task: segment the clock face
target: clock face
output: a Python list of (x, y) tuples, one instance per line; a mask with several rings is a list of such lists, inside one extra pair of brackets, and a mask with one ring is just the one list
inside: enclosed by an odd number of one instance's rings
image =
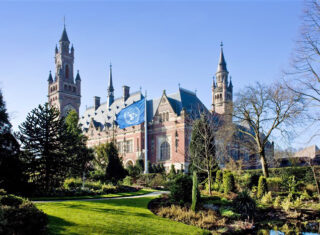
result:
[(70, 112), (69, 111), (73, 110), (77, 110), (70, 104), (69, 104), (65, 106), (62, 111), (63, 116), (68, 116), (66, 115)]

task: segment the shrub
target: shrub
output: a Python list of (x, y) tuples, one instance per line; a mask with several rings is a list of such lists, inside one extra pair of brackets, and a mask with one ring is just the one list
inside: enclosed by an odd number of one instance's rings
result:
[(46, 234), (46, 228), (48, 221), (46, 214), (36, 208), (34, 204), (22, 198), (12, 195), (2, 195), (0, 203), (0, 234), (17, 234), (21, 235), (28, 234)]
[(170, 198), (175, 202), (180, 203), (182, 204), (187, 202), (191, 202), (192, 194), (191, 195), (192, 189), (192, 180), (189, 176), (180, 174), (182, 175), (178, 175), (174, 180), (170, 182), (169, 186), (170, 194)]
[(256, 203), (254, 199), (252, 199), (247, 191), (243, 191), (242, 193), (241, 191), (233, 201), (232, 203), (233, 207), (236, 212), (241, 214), (241, 215), (250, 219), (251, 217), (252, 219), (256, 210)]
[(218, 192), (222, 184), (223, 178), (223, 174), (221, 170), (219, 170), (216, 172), (216, 176), (215, 180), (216, 186), (213, 186), (217, 188), (217, 190)]
[(238, 219), (242, 216), (240, 214), (236, 213), (232, 210), (229, 208), (224, 207), (220, 207), (219, 211), (221, 215), (221, 216), (226, 217), (232, 219)]
[(256, 186), (257, 188), (258, 184), (258, 183), (260, 175), (258, 174), (254, 174), (252, 175), (251, 175), (249, 179), (249, 182), (248, 186), (250, 190), (251, 189)]
[(21, 203), (22, 205), (23, 200), (22, 198), (11, 194), (7, 195), (5, 195), (0, 197), (0, 204), (2, 205), (14, 207), (18, 207)]
[(270, 177), (266, 179), (267, 181), (268, 190), (271, 191), (275, 192), (279, 192), (281, 190), (282, 180), (280, 177)]
[(251, 175), (247, 173), (244, 174), (239, 176), (237, 181), (240, 188), (243, 189), (250, 189), (249, 184), (250, 186), (250, 183)]
[(197, 211), (196, 210), (198, 206), (199, 200), (200, 193), (199, 195), (198, 182), (197, 173), (194, 169), (193, 173), (193, 177), (192, 182), (193, 180), (192, 193), (192, 204), (191, 208), (193, 211)]
[(235, 190), (235, 183), (233, 174), (230, 172), (225, 171), (223, 175), (223, 185), (224, 193), (228, 194), (228, 193), (236, 191)]
[(273, 200), (271, 191), (267, 192), (269, 193), (263, 194), (265, 195), (261, 198), (261, 202), (264, 204), (272, 204), (272, 202)]
[(126, 176), (123, 180), (123, 184), (126, 185), (131, 186), (133, 183), (133, 177), (129, 176)]
[(290, 193), (287, 198), (281, 203), (281, 207), (286, 211), (289, 211), (292, 206), (293, 206), (292, 200), (292, 196)]
[(264, 176), (260, 176), (259, 180), (258, 185), (257, 197), (260, 198), (268, 191), (267, 186), (266, 178)]
[(171, 181), (172, 180), (176, 177), (177, 173), (176, 172), (175, 167), (172, 163), (170, 170), (169, 175), (168, 173), (168, 177)]
[(153, 178), (150, 181), (149, 186), (152, 188), (165, 187), (166, 183), (165, 175), (164, 177), (162, 174), (158, 173), (156, 174), (155, 174)]
[(278, 195), (275, 199), (274, 204), (273, 202), (273, 206), (276, 208), (279, 208), (281, 204), (281, 197), (279, 196)]

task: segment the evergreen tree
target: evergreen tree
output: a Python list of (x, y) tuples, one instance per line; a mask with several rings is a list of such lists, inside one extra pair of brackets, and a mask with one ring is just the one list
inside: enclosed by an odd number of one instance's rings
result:
[(25, 177), (23, 173), (23, 165), (19, 157), (20, 152), (19, 150), (20, 146), (11, 132), (11, 126), (2, 93), (0, 89), (0, 188), (4, 189), (10, 193), (14, 193), (19, 194), (24, 193), (26, 185), (26, 181)]
[(26, 118), (26, 121), (19, 126), (20, 133), (19, 134), (19, 138), (21, 142), (24, 153), (24, 158), (28, 165), (27, 171), (31, 181), (37, 186), (39, 190), (43, 190), (48, 191), (61, 185), (68, 173), (73, 159), (69, 156), (72, 156), (72, 137), (67, 130), (67, 128), (64, 119), (59, 118), (59, 111), (55, 108), (50, 106), (47, 104), (40, 105), (29, 113)]
[(87, 138), (85, 135), (83, 135), (82, 131), (78, 123), (79, 123), (79, 119), (78, 114), (75, 110), (71, 110), (68, 114), (65, 119), (66, 127), (67, 125), (67, 130), (72, 137), (70, 140), (72, 142), (70, 147), (72, 148), (72, 164), (70, 170), (70, 174), (73, 176), (82, 176), (89, 168), (89, 163), (93, 158), (93, 152), (92, 150), (87, 148), (86, 144)]
[(112, 142), (106, 144), (106, 151), (108, 159), (108, 163), (106, 169), (106, 179), (110, 181), (114, 184), (116, 184), (118, 181), (123, 179), (126, 175), (126, 171), (123, 166), (122, 161), (123, 160), (119, 157), (117, 149), (114, 143)]

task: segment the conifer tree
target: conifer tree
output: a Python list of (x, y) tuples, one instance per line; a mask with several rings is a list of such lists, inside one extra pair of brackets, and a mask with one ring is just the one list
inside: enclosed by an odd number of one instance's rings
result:
[(82, 131), (79, 125), (79, 119), (78, 114), (75, 110), (71, 110), (68, 114), (65, 119), (66, 127), (67, 125), (67, 130), (72, 137), (70, 140), (72, 141), (71, 145), (72, 151), (72, 164), (70, 170), (70, 174), (73, 176), (82, 176), (89, 168), (89, 163), (93, 158), (93, 150), (86, 147), (87, 136), (83, 135)]
[(19, 138), (21, 142), (25, 160), (28, 164), (28, 173), (32, 182), (37, 186), (39, 190), (43, 190), (47, 191), (52, 189), (61, 185), (68, 173), (72, 160), (72, 148), (70, 147), (72, 143), (72, 137), (67, 130), (67, 128), (64, 119), (59, 118), (59, 111), (55, 108), (50, 106), (47, 104), (40, 105), (29, 113), (26, 118), (26, 121), (19, 126), (20, 133), (19, 134)]

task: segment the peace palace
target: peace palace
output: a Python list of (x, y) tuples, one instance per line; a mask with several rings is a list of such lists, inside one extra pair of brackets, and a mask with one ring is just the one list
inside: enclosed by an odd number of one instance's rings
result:
[[(83, 114), (79, 114), (79, 109), (81, 101), (81, 78), (78, 70), (75, 76), (74, 71), (74, 50), (73, 45), (70, 49), (70, 42), (67, 35), (65, 26), (59, 43), (59, 47), (55, 47), (55, 64), (56, 66), (54, 78), (50, 72), (48, 80), (48, 101), (50, 105), (55, 105), (64, 117), (72, 108), (78, 112), (80, 119), (80, 124), (85, 134), (88, 138), (87, 146), (92, 147), (115, 139), (120, 154), (123, 159), (124, 166), (134, 164), (137, 159), (144, 159), (144, 123), (123, 129), (120, 129), (115, 121), (118, 113), (124, 108), (144, 98), (141, 91), (130, 92), (130, 87), (124, 85), (121, 98), (115, 98), (114, 93), (112, 73), (112, 67), (110, 64), (109, 78), (106, 101), (102, 102), (99, 96), (94, 97), (93, 106), (87, 108)], [(178, 169), (187, 171), (189, 163), (188, 149), (191, 133), (191, 127), (187, 117), (189, 117), (201, 110), (218, 115), (223, 115), (227, 110), (227, 105), (233, 102), (233, 86), (227, 69), (222, 46), (221, 49), (216, 76), (216, 81), (213, 80), (212, 91), (212, 107), (208, 110), (195, 93), (189, 90), (179, 87), (176, 93), (168, 94), (164, 91), (161, 97), (147, 100), (148, 150), (148, 160), (152, 163), (162, 163), (168, 171), (172, 164)], [(235, 159), (243, 158), (248, 160), (249, 156), (238, 151), (238, 153), (233, 153)], [(273, 155), (273, 143), (270, 151)]]

